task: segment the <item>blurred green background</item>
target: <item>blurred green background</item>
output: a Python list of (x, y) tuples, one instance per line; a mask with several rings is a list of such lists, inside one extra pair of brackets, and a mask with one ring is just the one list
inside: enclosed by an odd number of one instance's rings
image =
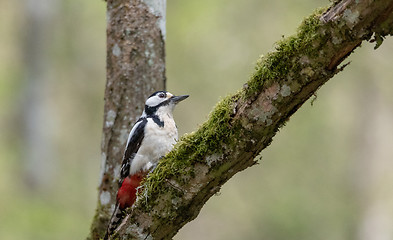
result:
[[(103, 116), (103, 97), (105, 81), (105, 28), (106, 23), (105, 2), (97, 0), (28, 0), (14, 1), (0, 0), (0, 239), (15, 240), (42, 240), (83, 239), (87, 236), (96, 204), (100, 162), (100, 141)], [(211, 239), (266, 239), (270, 240), (291, 239), (320, 239), (393, 240), (393, 79), (393, 41), (388, 38), (376, 52), (373, 44), (365, 44), (346, 61), (353, 61), (345, 70), (320, 89), (314, 102), (308, 101), (278, 133), (270, 147), (263, 152), (260, 164), (237, 174), (205, 205), (198, 218), (184, 227), (174, 239), (181, 240)], [(274, 49), (274, 42), (294, 33), (300, 22), (316, 8), (328, 5), (328, 1), (315, 0), (267, 1), (201, 0), (197, 1), (167, 0), (167, 64), (168, 90), (176, 94), (191, 94), (190, 98), (176, 109), (175, 117), (181, 134), (195, 130), (220, 98), (239, 89), (249, 77), (259, 56)]]

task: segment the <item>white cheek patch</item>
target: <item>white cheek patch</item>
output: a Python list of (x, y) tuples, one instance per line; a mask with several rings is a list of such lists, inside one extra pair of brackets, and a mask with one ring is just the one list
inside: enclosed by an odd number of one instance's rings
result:
[(158, 96), (155, 96), (151, 97), (147, 100), (145, 104), (148, 106), (154, 106), (158, 105), (161, 101), (161, 100)]
[(154, 106), (152, 107), (156, 106), (162, 102), (169, 99), (174, 96), (174, 95), (168, 92), (166, 92), (166, 98), (164, 99), (165, 98), (161, 98), (158, 96), (153, 96), (148, 99), (147, 100), (145, 104), (148, 106)]

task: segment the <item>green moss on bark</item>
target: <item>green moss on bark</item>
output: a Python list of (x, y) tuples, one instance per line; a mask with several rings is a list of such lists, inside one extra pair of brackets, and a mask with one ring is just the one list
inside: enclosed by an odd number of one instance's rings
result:
[(320, 34), (318, 34), (319, 30), (322, 25), (320, 17), (324, 9), (318, 9), (310, 16), (305, 19), (298, 29), (297, 33), (294, 35), (286, 38), (276, 43), (276, 51), (268, 53), (266, 56), (262, 56), (257, 62), (255, 72), (247, 83), (244, 93), (244, 98), (247, 99), (256, 96), (256, 94), (260, 93), (261, 89), (270, 85), (270, 84), (278, 79), (286, 79), (294, 74), (299, 73), (301, 67), (299, 64), (299, 59), (302, 55), (307, 56), (314, 57), (320, 53), (315, 50), (315, 46), (318, 46), (327, 40), (322, 39)]

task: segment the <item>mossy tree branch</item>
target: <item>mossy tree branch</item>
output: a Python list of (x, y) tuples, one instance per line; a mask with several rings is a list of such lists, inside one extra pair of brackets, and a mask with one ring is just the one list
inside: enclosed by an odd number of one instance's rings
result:
[(235, 174), (256, 163), (256, 156), (271, 143), (273, 137), (289, 118), (308, 99), (327, 81), (347, 65), (339, 65), (364, 41), (376, 41), (378, 47), (385, 36), (392, 34), (393, 10), (393, 0), (344, 0), (335, 2), (330, 8), (317, 11), (305, 19), (299, 28), (297, 34), (282, 40), (276, 44), (276, 49), (259, 60), (254, 74), (241, 90), (219, 102), (206, 122), (195, 132), (184, 136), (171, 153), (166, 156), (144, 182), (142, 191), (136, 203), (130, 211), (126, 221), (116, 234), (119, 239), (171, 239), (183, 225), (195, 218), (206, 201), (219, 190), (222, 185)]

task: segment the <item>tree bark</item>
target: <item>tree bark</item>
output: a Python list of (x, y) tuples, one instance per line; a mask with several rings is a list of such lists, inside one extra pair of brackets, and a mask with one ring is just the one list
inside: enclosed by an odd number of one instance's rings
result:
[(50, 89), (51, 79), (55, 77), (51, 71), (53, 67), (51, 64), (50, 53), (48, 46), (51, 42), (51, 33), (56, 25), (54, 24), (59, 7), (59, 1), (47, 0), (42, 0), (36, 1), (24, 0), (24, 11), (22, 15), (28, 23), (23, 31), (25, 35), (23, 39), (23, 65), (25, 70), (24, 75), (24, 89), (22, 106), (20, 116), (23, 122), (23, 134), (22, 139), (24, 139), (23, 147), (24, 173), (25, 183), (31, 191), (45, 191), (49, 188), (55, 177), (53, 173), (58, 163), (56, 153), (53, 146), (54, 137), (51, 131), (46, 130), (54, 125), (54, 119), (50, 116), (53, 114), (48, 103)]
[[(384, 36), (392, 34), (393, 10), (393, 0), (360, 1), (352, 0), (335, 1), (330, 8), (317, 11), (303, 21), (296, 34), (277, 43), (276, 49), (259, 60), (254, 74), (241, 90), (219, 102), (206, 121), (197, 131), (183, 137), (172, 152), (163, 159), (143, 184), (143, 190), (116, 235), (114, 239), (171, 239), (182, 226), (196, 217), (207, 200), (218, 191), (223, 184), (236, 173), (256, 164), (256, 156), (269, 145), (276, 133), (295, 112), (327, 81), (348, 65), (339, 65), (364, 41), (376, 41), (376, 47), (382, 43)], [(115, 148), (119, 149), (123, 142), (116, 140), (102, 150), (106, 157)], [(114, 186), (113, 168), (105, 175), (109, 186)], [(117, 99), (124, 93), (115, 89), (108, 96)], [(120, 162), (121, 156), (112, 154), (111, 158), (115, 167)], [(112, 125), (111, 132), (129, 129), (129, 124), (124, 128)], [(105, 188), (113, 197), (115, 188)], [(118, 112), (125, 114), (121, 104), (118, 104)], [(99, 208), (97, 214), (109, 214)], [(106, 122), (109, 115), (106, 108)], [(108, 156), (103, 159), (108, 163)], [(108, 219), (104, 215), (101, 220)], [(103, 233), (103, 229), (95, 232)], [(100, 190), (101, 196), (103, 191), (101, 186)]]
[(98, 203), (91, 229), (90, 239), (98, 239), (104, 234), (116, 200), (117, 180), (119, 176), (124, 146), (132, 126), (142, 112), (145, 100), (152, 92), (165, 89), (165, 51), (164, 47), (165, 29), (165, 0), (152, 1), (148, 0), (107, 0), (107, 80), (105, 92), (104, 124), (101, 148), (102, 156)]

